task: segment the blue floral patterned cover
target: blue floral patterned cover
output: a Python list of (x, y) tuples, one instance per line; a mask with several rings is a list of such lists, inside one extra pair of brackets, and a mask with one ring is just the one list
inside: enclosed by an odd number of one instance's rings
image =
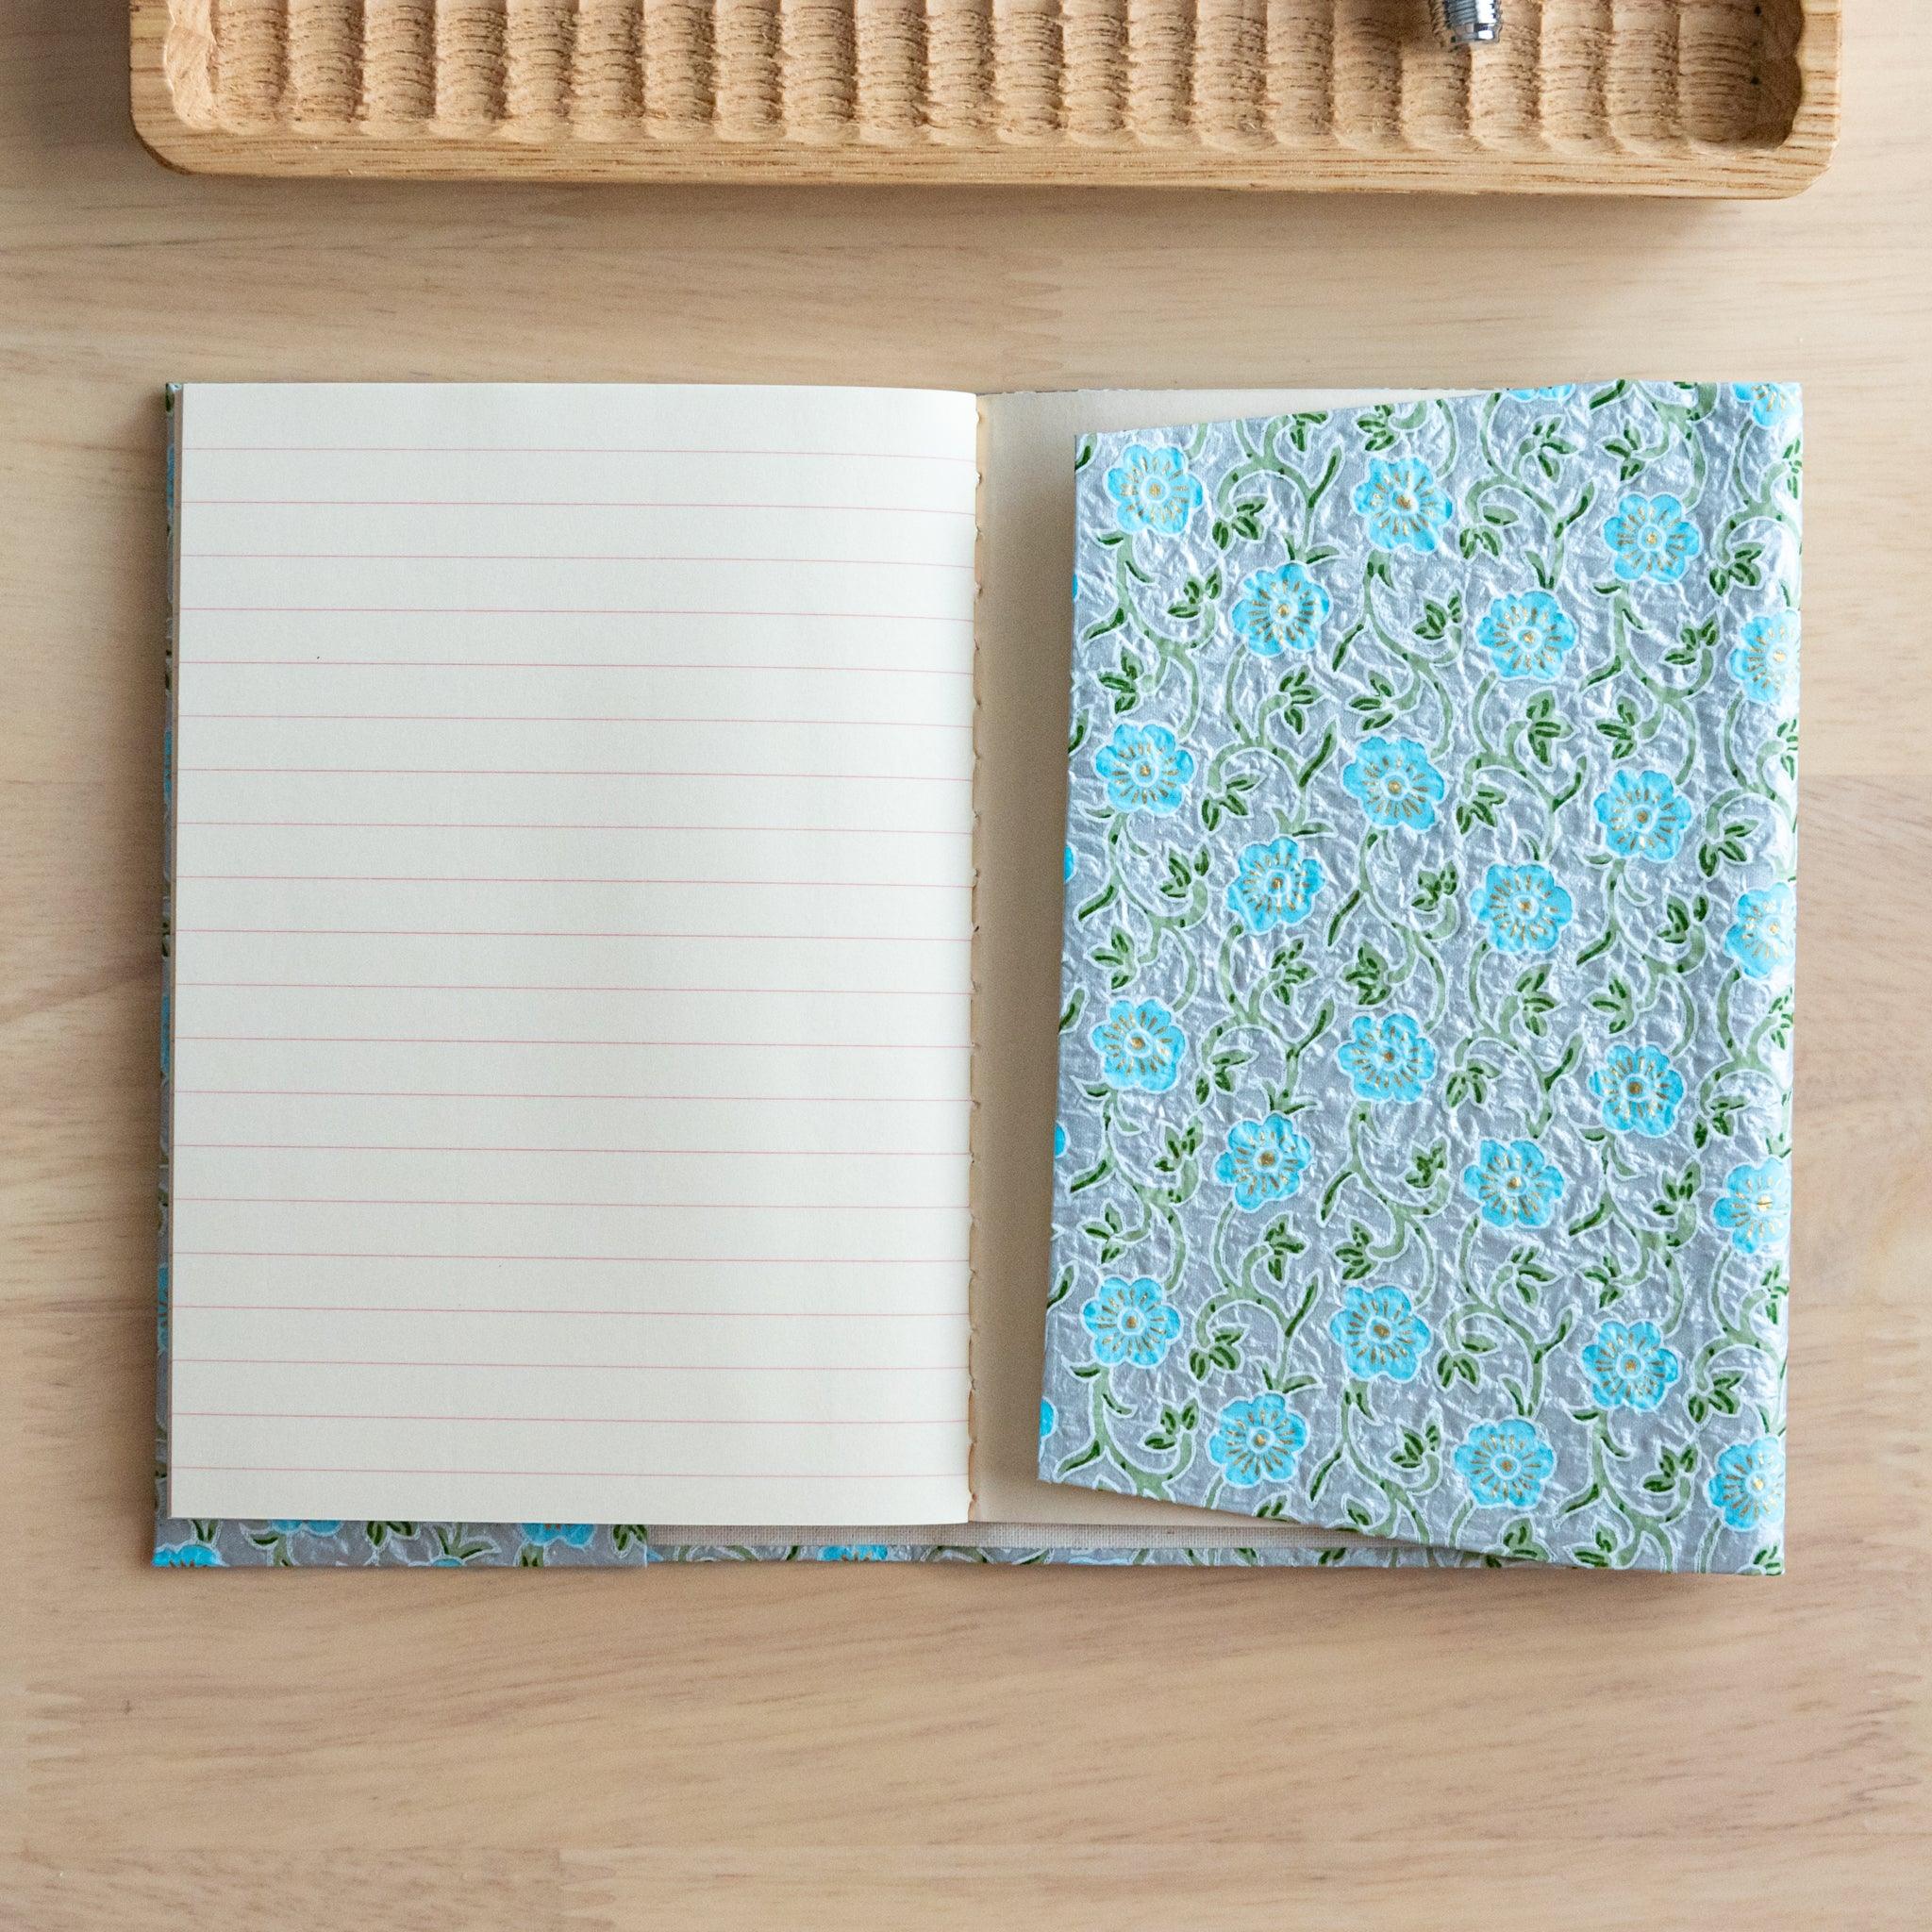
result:
[(1055, 1255), (1041, 1469), (1046, 1478), (1476, 1552), (1595, 1566), (1774, 1571), (1782, 1567), (1801, 442), (1796, 388), (1614, 382), (1101, 436), (1080, 445)]

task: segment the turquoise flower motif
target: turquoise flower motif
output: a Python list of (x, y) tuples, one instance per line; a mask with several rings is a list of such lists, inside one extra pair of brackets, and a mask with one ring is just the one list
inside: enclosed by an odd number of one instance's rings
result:
[(1659, 1329), (1650, 1322), (1629, 1324), (1607, 1323), (1600, 1325), (1594, 1341), (1580, 1351), (1583, 1367), (1591, 1378), (1591, 1397), (1603, 1407), (1649, 1411), (1657, 1408), (1669, 1388), (1679, 1379), (1681, 1366), (1677, 1355), (1663, 1344)]
[(1789, 885), (1778, 884), (1740, 895), (1734, 917), (1724, 937), (1724, 949), (1737, 960), (1741, 971), (1752, 979), (1765, 979), (1795, 958), (1796, 911), (1794, 896)]
[(1695, 816), (1668, 775), (1656, 770), (1635, 774), (1620, 770), (1613, 775), (1609, 787), (1595, 798), (1594, 812), (1604, 828), (1605, 843), (1611, 852), (1624, 856), (1638, 856), (1660, 864), (1674, 858)]
[(1414, 1313), (1408, 1295), (1393, 1286), (1371, 1288), (1352, 1287), (1345, 1291), (1342, 1307), (1330, 1320), (1327, 1332), (1341, 1348), (1350, 1375), (1366, 1380), (1380, 1376), (1402, 1382), (1413, 1381), (1432, 1331), (1426, 1323)]
[(1569, 383), (1513, 389), (1508, 391), (1512, 396), (1522, 400), (1565, 400), (1574, 392), (1576, 385)]
[(1106, 488), (1117, 506), (1119, 525), (1127, 532), (1147, 529), (1165, 535), (1178, 534), (1204, 499), (1203, 484), (1188, 470), (1183, 450), (1168, 444), (1154, 449), (1136, 443), (1124, 450), (1120, 463), (1106, 474)]
[(1797, 681), (1800, 623), (1796, 612), (1779, 611), (1759, 615), (1745, 623), (1740, 632), (1740, 641), (1728, 656), (1728, 667), (1747, 698), (1757, 703), (1774, 706), (1781, 704)]
[(1619, 509), (1603, 525), (1603, 538), (1614, 556), (1615, 576), (1627, 583), (1648, 578), (1666, 584), (1678, 582), (1703, 546), (1699, 532), (1683, 515), (1682, 501), (1670, 493), (1648, 497), (1635, 491), (1623, 496)]
[(1502, 676), (1553, 680), (1559, 675), (1565, 658), (1578, 641), (1574, 624), (1549, 591), (1538, 590), (1495, 598), (1477, 628), (1477, 644), (1489, 652), (1493, 668)]
[(1399, 826), (1413, 830), (1426, 829), (1436, 824), (1436, 806), (1445, 795), (1444, 780), (1428, 760), (1423, 745), (1410, 739), (1387, 740), (1375, 735), (1361, 741), (1355, 760), (1345, 767), (1341, 776), (1345, 789), (1360, 801), (1371, 822), (1381, 826)]
[(1107, 1020), (1091, 1030), (1091, 1037), (1101, 1056), (1104, 1078), (1115, 1089), (1163, 1092), (1174, 1087), (1186, 1046), (1185, 1038), (1170, 1010), (1156, 1000), (1112, 1003)]
[(1474, 1502), (1480, 1507), (1533, 1508), (1555, 1467), (1555, 1454), (1547, 1441), (1528, 1421), (1513, 1418), (1474, 1424), (1451, 1457)]
[(1561, 929), (1571, 922), (1574, 910), (1572, 897), (1541, 864), (1490, 865), (1484, 884), (1472, 900), (1473, 915), (1488, 926), (1490, 941), (1502, 953), (1553, 950)]
[(1740, 400), (1750, 402), (1753, 420), (1761, 426), (1772, 428), (1780, 427), (1797, 415), (1801, 392), (1796, 385), (1774, 383), (1732, 384), (1734, 394)]
[(1068, 1142), (1066, 1132), (1063, 1124), (1057, 1122), (1054, 1132), (1054, 1157), (1057, 1160), (1064, 1155)]
[(1196, 763), (1191, 753), (1177, 746), (1174, 734), (1160, 726), (1122, 724), (1117, 726), (1108, 744), (1101, 748), (1094, 757), (1094, 771), (1105, 781), (1108, 801), (1117, 811), (1168, 814), (1178, 809)]
[(1096, 1297), (1083, 1304), (1082, 1324), (1091, 1337), (1094, 1358), (1107, 1365), (1158, 1366), (1181, 1330), (1180, 1313), (1166, 1300), (1160, 1283), (1145, 1276), (1129, 1281), (1115, 1276), (1105, 1279)]
[(1256, 1211), (1271, 1201), (1286, 1198), (1297, 1192), (1312, 1149), (1285, 1115), (1272, 1113), (1262, 1120), (1241, 1122), (1227, 1135), (1228, 1151), (1218, 1158), (1214, 1171), (1216, 1180), (1233, 1189), (1236, 1205), (1244, 1211)]
[(889, 1559), (889, 1547), (882, 1543), (850, 1545), (831, 1545), (820, 1547), (816, 1559), (823, 1561), (880, 1561)]
[(1253, 933), (1262, 933), (1275, 926), (1295, 924), (1306, 916), (1324, 883), (1324, 872), (1317, 858), (1303, 856), (1294, 839), (1283, 836), (1268, 843), (1248, 844), (1238, 856), (1236, 877), (1226, 890), (1226, 902)]
[(1726, 1192), (1712, 1208), (1713, 1224), (1729, 1233), (1733, 1249), (1747, 1255), (1774, 1251), (1784, 1243), (1789, 1234), (1791, 1190), (1789, 1169), (1783, 1161), (1774, 1158), (1757, 1164), (1733, 1167), (1725, 1180)]
[(1220, 1468), (1230, 1487), (1250, 1488), (1263, 1481), (1279, 1482), (1289, 1478), (1308, 1434), (1304, 1420), (1289, 1409), (1285, 1397), (1271, 1391), (1254, 1398), (1234, 1402), (1223, 1408), (1208, 1448), (1210, 1461)]
[(209, 1545), (196, 1541), (188, 1541), (173, 1545), (157, 1547), (151, 1560), (154, 1567), (225, 1567), (219, 1552)]
[(1635, 1047), (1621, 1043), (1611, 1048), (1603, 1065), (1590, 1075), (1589, 1090), (1600, 1101), (1603, 1122), (1613, 1131), (1637, 1133), (1655, 1138), (1669, 1133), (1685, 1091), (1685, 1083), (1663, 1050), (1654, 1046)]
[(585, 1548), (593, 1539), (595, 1525), (587, 1524), (519, 1524), (519, 1528), (526, 1543), (543, 1546), (560, 1543), (573, 1548)]
[(1729, 1528), (1752, 1531), (1782, 1523), (1785, 1500), (1785, 1452), (1780, 1439), (1765, 1435), (1751, 1442), (1731, 1444), (1720, 1453), (1707, 1487), (1707, 1498)]
[(333, 1537), (342, 1528), (341, 1520), (327, 1521), (270, 1520), (267, 1526), (273, 1531), (285, 1536), (305, 1533), (320, 1537)]
[(1039, 1433), (1041, 1440), (1050, 1437), (1057, 1425), (1058, 1419), (1056, 1407), (1050, 1400), (1041, 1399), (1040, 1413)]
[(1433, 1076), (1437, 1062), (1435, 1048), (1411, 1016), (1398, 1012), (1379, 1019), (1369, 1014), (1356, 1018), (1349, 1038), (1337, 1049), (1337, 1060), (1351, 1077), (1355, 1096), (1372, 1103), (1410, 1102), (1421, 1098), (1426, 1082)]
[(1507, 1143), (1485, 1139), (1480, 1142), (1477, 1160), (1464, 1170), (1462, 1182), (1465, 1192), (1479, 1204), (1482, 1219), (1496, 1226), (1535, 1228), (1546, 1225), (1565, 1191), (1565, 1176), (1547, 1160), (1535, 1141), (1522, 1138)]
[(1352, 505), (1365, 522), (1370, 541), (1379, 549), (1392, 549), (1405, 544), (1424, 553), (1437, 549), (1439, 530), (1452, 520), (1455, 507), (1427, 463), (1415, 458), (1391, 461), (1371, 459), (1366, 479), (1353, 491)]
[(1074, 847), (1070, 843), (1065, 846), (1063, 865), (1063, 882), (1071, 882), (1074, 874), (1077, 862)]
[(1290, 563), (1276, 570), (1256, 573), (1247, 578), (1230, 617), (1235, 631), (1252, 653), (1264, 658), (1274, 657), (1289, 649), (1306, 651), (1313, 649), (1332, 605), (1329, 593), (1298, 563)]

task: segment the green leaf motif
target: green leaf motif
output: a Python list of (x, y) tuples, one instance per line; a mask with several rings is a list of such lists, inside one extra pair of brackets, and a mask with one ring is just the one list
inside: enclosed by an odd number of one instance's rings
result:
[(1392, 995), (1389, 962), (1373, 947), (1363, 941), (1358, 947), (1355, 960), (1341, 976), (1356, 993), (1358, 1004), (1365, 1007), (1374, 1007), (1386, 1003)]

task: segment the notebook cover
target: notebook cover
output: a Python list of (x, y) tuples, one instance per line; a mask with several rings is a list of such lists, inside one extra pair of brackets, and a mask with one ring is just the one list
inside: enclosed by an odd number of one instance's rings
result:
[(1080, 442), (1059, 1112), (1041, 1473), (1046, 1478), (1473, 1552), (1599, 1567), (1777, 1571), (1782, 1565), (1793, 952), (1800, 432), (1795, 387), (1616, 382), (1100, 436)]

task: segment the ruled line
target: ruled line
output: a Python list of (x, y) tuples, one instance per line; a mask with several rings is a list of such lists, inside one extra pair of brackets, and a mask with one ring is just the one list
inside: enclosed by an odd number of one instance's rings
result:
[(253, 883), (446, 884), (505, 886), (652, 886), (752, 888), (797, 887), (816, 891), (841, 889), (902, 891), (924, 891), (967, 893), (971, 887), (963, 881), (847, 880), (818, 878), (743, 878), (626, 875), (446, 875), (182, 873), (175, 875), (178, 881)]
[(961, 1310), (755, 1310), (516, 1307), (400, 1304), (381, 1305), (185, 1302), (176, 1299), (173, 1305), (175, 1315), (191, 1311), (246, 1312), (296, 1312), (504, 1316), (606, 1318), (787, 1321), (947, 1321), (963, 1326), (970, 1318)]
[(175, 1040), (222, 1040), (275, 1047), (741, 1047), (773, 1053), (972, 1053), (971, 1041), (926, 1041), (923, 1040), (539, 1040), (512, 1034), (178, 1034)]
[(374, 1251), (264, 1251), (175, 1248), (176, 1257), (275, 1259), (366, 1259), (585, 1263), (652, 1263), (663, 1265), (800, 1266), (966, 1266), (967, 1257), (711, 1257), (637, 1255), (471, 1254)]
[(668, 768), (576, 769), (533, 768), (305, 767), (280, 764), (268, 766), (183, 765), (178, 768), (180, 777), (209, 774), (258, 775), (512, 776), (544, 778), (715, 778), (740, 781), (779, 779), (807, 781), (971, 785), (971, 776), (938, 774), (825, 772), (722, 771)]
[(925, 612), (895, 612), (765, 609), (698, 607), (484, 607), (397, 606), (208, 605), (184, 604), (178, 607), (183, 615), (242, 614), (261, 615), (508, 616), (574, 617), (578, 616), (658, 617), (830, 621), (842, 623), (867, 621), (974, 625), (972, 613), (959, 615)]
[(658, 553), (454, 553), (386, 552), (360, 550), (354, 552), (300, 552), (248, 550), (182, 550), (182, 561), (350, 561), (466, 562), (650, 563), (825, 567), (850, 569), (932, 569), (969, 573), (975, 569), (972, 563), (950, 560), (905, 558), (765, 557)]
[(976, 469), (975, 459), (931, 452), (730, 448), (709, 445), (690, 447), (538, 445), (275, 445), (192, 441), (190, 446), (192, 454), (319, 455), (558, 456), (781, 458), (786, 459), (872, 461), (899, 460), (935, 463)]
[(253, 1033), (175, 1033), (176, 1041), (299, 1044), (421, 1044), (538, 1047), (604, 1047), (626, 1049), (692, 1048), (697, 1049), (742, 1048), (759, 1051), (908, 1051), (970, 1053), (970, 1042), (716, 1040), (688, 1040), (460, 1036), (347, 1036), (326, 1035), (288, 1036)]
[(564, 1362), (368, 1359), (178, 1356), (174, 1358), (182, 1366), (350, 1367), (381, 1369), (486, 1370), (521, 1370), (548, 1373), (582, 1370), (610, 1373), (784, 1374), (950, 1374), (965, 1368), (964, 1362), (924, 1364), (781, 1364), (626, 1362)]
[(390, 499), (213, 497), (182, 497), (182, 508), (438, 508), (463, 510), (497, 508), (545, 508), (653, 510), (699, 510), (766, 513), (776, 512), (927, 515), (972, 519), (977, 514), (974, 508), (891, 504), (809, 503), (756, 503), (741, 501), (603, 499)]
[(286, 1410), (228, 1410), (176, 1407), (172, 1413), (178, 1417), (230, 1420), (364, 1422), (445, 1424), (626, 1426), (683, 1426), (832, 1428), (878, 1427), (911, 1428), (956, 1428), (965, 1425), (967, 1417), (830, 1419), (814, 1417), (790, 1418), (694, 1416), (656, 1417), (613, 1416), (468, 1415), (384, 1412), (338, 1412)]
[(895, 731), (925, 730), (970, 733), (974, 727), (968, 723), (913, 720), (796, 718), (750, 718), (704, 715), (459, 713), (426, 714), (413, 713), (339, 714), (299, 713), (279, 710), (263, 712), (214, 711), (183, 712), (177, 721), (182, 724), (211, 722), (272, 722), (284, 724), (372, 722), (422, 724), (664, 725), (669, 724), (747, 727), (779, 726), (820, 729), (875, 728)]
[(957, 947), (969, 943), (970, 935), (928, 936), (899, 934), (805, 934), (793, 932), (675, 933), (653, 930), (382, 928), (312, 928), (308, 927), (178, 926), (176, 938), (212, 934), (236, 934), (259, 936), (347, 937), (604, 939), (646, 941), (777, 941), (788, 943), (941, 944)]
[(958, 1471), (913, 1472), (879, 1469), (857, 1474), (802, 1472), (794, 1468), (778, 1472), (625, 1470), (493, 1469), (194, 1463), (175, 1461), (170, 1466), (175, 1472), (257, 1474), (401, 1475), (557, 1480), (604, 1479), (640, 1481), (858, 1483), (870, 1484), (892, 1480), (953, 1484), (958, 1481)]
[(877, 1214), (933, 1214), (971, 1212), (968, 1202), (842, 1204), (834, 1202), (786, 1203), (756, 1200), (639, 1202), (626, 1201), (408, 1197), (327, 1197), (192, 1194), (175, 1194), (175, 1204), (297, 1207), (319, 1206), (461, 1208), (658, 1212), (705, 1211), (735, 1214), (826, 1212), (846, 1215)]
[(264, 1089), (177, 1086), (175, 1094), (203, 1097), (351, 1098), (400, 1099), (651, 1103), (727, 1103), (733, 1105), (805, 1105), (941, 1106), (970, 1108), (977, 1104), (966, 1096), (792, 1094), (749, 1094), (599, 1092), (540, 1092), (400, 1090), (307, 1090), (279, 1087)]
[(843, 1149), (794, 1147), (772, 1148), (712, 1148), (582, 1147), (476, 1144), (237, 1142), (182, 1140), (173, 1142), (178, 1150), (436, 1153), (691, 1158), (709, 1157), (742, 1158), (819, 1158), (847, 1159), (926, 1159), (958, 1161), (966, 1150)]
[(462, 660), (409, 658), (355, 659), (337, 658), (215, 658), (197, 655), (193, 660), (197, 666), (241, 666), (288, 668), (363, 668), (389, 669), (691, 671), (793, 675), (824, 673), (875, 676), (924, 676), (971, 679), (974, 674), (970, 670), (905, 665), (784, 664), (721, 663), (713, 661), (614, 660)]
[(795, 996), (814, 998), (903, 998), (971, 1000), (971, 990), (926, 989), (887, 990), (865, 988), (685, 986), (625, 984), (616, 985), (447, 982), (295, 982), (274, 980), (176, 979), (176, 990), (278, 990), (367, 991), (503, 991), (514, 993), (572, 993), (727, 996), (735, 999), (766, 996)]
[(339, 821), (253, 819), (179, 819), (176, 826), (199, 828), (442, 830), (529, 830), (582, 832), (687, 832), (740, 834), (763, 838), (797, 834), (939, 838), (971, 840), (972, 831), (961, 829), (926, 829), (910, 826), (861, 826), (787, 824), (783, 825), (692, 824), (660, 822), (643, 823), (478, 822), (466, 820), (421, 821)]

